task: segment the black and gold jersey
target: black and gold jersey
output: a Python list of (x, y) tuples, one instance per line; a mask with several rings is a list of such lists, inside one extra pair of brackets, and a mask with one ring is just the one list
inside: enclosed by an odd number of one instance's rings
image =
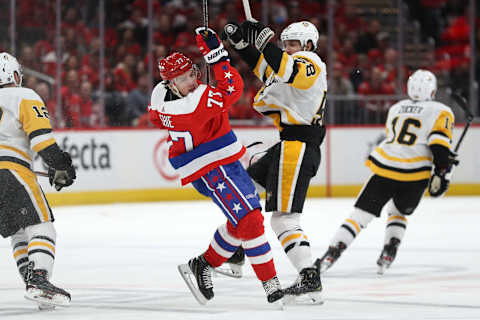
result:
[(9, 87), (0, 89), (0, 168), (7, 169), (18, 169), (18, 165), (32, 169), (33, 151), (38, 152), (52, 145), (56, 142), (52, 134), (52, 127), (49, 119), (49, 115), (45, 105), (40, 96), (31, 89), (19, 87)]
[(433, 158), (430, 146), (439, 145), (451, 149), (454, 114), (448, 106), (436, 101), (414, 101), (407, 99), (394, 104), (389, 110), (386, 122), (386, 138), (370, 155), (366, 163), (375, 174), (395, 180), (402, 181), (416, 181), (430, 178)]
[[(265, 58), (266, 51), (259, 55), (253, 72), (264, 84), (255, 97), (253, 106), (256, 110), (265, 115), (273, 118), (275, 125), (280, 128), (284, 125), (323, 125), (323, 115), (327, 90), (326, 65), (315, 52), (301, 51), (290, 55), (278, 49), (274, 52), (278, 57)], [(272, 67), (272, 59), (276, 62)]]

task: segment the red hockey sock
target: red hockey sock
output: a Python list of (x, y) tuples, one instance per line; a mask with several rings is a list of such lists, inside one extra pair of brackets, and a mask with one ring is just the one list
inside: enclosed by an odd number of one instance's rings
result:
[(241, 245), (241, 240), (235, 237), (235, 235), (230, 232), (230, 228), (228, 228), (227, 224), (222, 224), (217, 230), (204, 256), (208, 263), (213, 267), (217, 267), (221, 265), (232, 256), (237, 249)]

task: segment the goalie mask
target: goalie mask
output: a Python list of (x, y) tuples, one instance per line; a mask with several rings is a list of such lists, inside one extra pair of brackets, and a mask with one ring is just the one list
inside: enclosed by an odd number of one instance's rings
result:
[(437, 89), (437, 81), (435, 76), (432, 72), (425, 70), (419, 69), (412, 74), (409, 78), (407, 84), (407, 89), (408, 95), (411, 99), (415, 101), (419, 101), (432, 100), (435, 96)]
[[(3, 51), (0, 55), (0, 86), (2, 86), (13, 83), (17, 86), (21, 86), (22, 82), (23, 76), (22, 68), (15, 57)], [(20, 81), (17, 82), (14, 75), (16, 72)]]
[(300, 41), (301, 46), (304, 51), (308, 42), (308, 41), (312, 41), (313, 47), (312, 51), (316, 50), (319, 37), (319, 34), (317, 28), (311, 22), (307, 21), (302, 21), (300, 22), (296, 22), (291, 24), (284, 29), (281, 34), (280, 38), (282, 43), (287, 40), (296, 40)]

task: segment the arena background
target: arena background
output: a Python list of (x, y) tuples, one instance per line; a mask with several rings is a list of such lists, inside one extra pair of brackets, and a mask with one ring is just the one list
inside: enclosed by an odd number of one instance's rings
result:
[[(146, 115), (151, 89), (159, 80), (157, 61), (175, 50), (191, 56), (205, 72), (203, 59), (195, 46), (193, 29), (202, 23), (201, 1), (175, 0), (111, 0), (107, 1), (3, 0), (0, 4), (1, 31), (0, 49), (16, 55), (24, 67), (24, 85), (37, 91), (47, 104), (56, 133), (57, 142), (70, 153), (78, 170), (78, 179), (75, 185), (61, 193), (54, 193), (45, 178), (39, 178), (52, 205), (136, 201), (200, 199), (191, 187), (182, 189), (166, 157), (165, 132), (152, 128)], [(480, 65), (477, 58), (480, 46), (478, 7), (474, 0), (377, 0), (313, 1), (250, 0), (253, 16), (272, 27), (276, 32), (277, 42), (282, 29), (291, 22), (307, 19), (316, 25), (320, 33), (318, 53), (327, 64), (329, 92), (327, 102), (327, 137), (322, 147), (322, 165), (309, 190), (309, 195), (314, 197), (355, 196), (369, 172), (363, 163), (367, 154), (382, 138), (386, 113), (392, 102), (405, 97), (406, 78), (417, 68), (429, 69), (436, 74), (439, 86), (437, 99), (453, 108), (456, 117), (455, 144), (465, 123), (465, 115), (451, 99), (451, 94), (455, 92), (466, 98), (475, 118), (460, 150), (460, 166), (456, 168), (448, 195), (480, 195), (480, 157), (475, 149), (475, 142), (480, 138), (478, 92)], [(259, 140), (265, 143), (249, 150), (243, 161), (247, 163), (250, 156), (278, 140), (278, 135), (268, 120), (264, 119), (251, 108), (252, 99), (260, 84), (242, 61), (230, 50), (233, 63), (240, 71), (247, 85), (242, 98), (230, 111), (234, 130), (245, 144)], [(209, 26), (220, 32), (225, 22), (245, 20), (241, 1), (209, 0)], [(35, 170), (45, 170), (41, 162), (37, 159)]]

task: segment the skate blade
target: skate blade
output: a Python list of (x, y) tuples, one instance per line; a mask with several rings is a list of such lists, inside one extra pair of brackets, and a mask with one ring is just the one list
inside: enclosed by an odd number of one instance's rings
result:
[(180, 274), (194, 297), (197, 301), (199, 303), (202, 305), (206, 305), (206, 304), (208, 300), (207, 300), (196, 286), (192, 280), (192, 277), (194, 280), (194, 277), (188, 264), (182, 264), (177, 267)]
[(30, 289), (24, 294), (25, 299), (32, 301), (37, 302), (40, 310), (50, 310), (55, 308), (55, 306), (66, 307), (70, 306), (70, 300), (68, 297), (61, 294), (55, 294), (51, 296), (45, 295), (42, 290), (34, 289)]
[(287, 305), (322, 305), (324, 302), (322, 298), (321, 292), (310, 292), (312, 293), (307, 293), (300, 295), (285, 295), (283, 299), (286, 306)]
[(215, 273), (227, 276), (233, 278), (239, 278), (243, 277), (242, 266), (235, 264), (231, 264), (227, 263), (227, 266), (217, 267), (219, 268), (214, 268)]

